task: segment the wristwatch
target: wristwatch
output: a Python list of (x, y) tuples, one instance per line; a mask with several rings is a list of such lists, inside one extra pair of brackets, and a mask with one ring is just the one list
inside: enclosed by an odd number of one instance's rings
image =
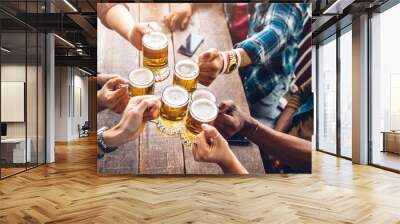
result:
[(229, 63), (227, 68), (226, 73), (228, 73), (228, 74), (233, 72), (238, 66), (237, 56), (235, 52), (233, 51), (229, 51)]
[(97, 144), (100, 151), (97, 155), (98, 160), (99, 159), (103, 158), (105, 153), (109, 153), (114, 151), (118, 148), (116, 147), (111, 147), (107, 146), (104, 140), (103, 133), (109, 128), (107, 127), (101, 127), (97, 132)]

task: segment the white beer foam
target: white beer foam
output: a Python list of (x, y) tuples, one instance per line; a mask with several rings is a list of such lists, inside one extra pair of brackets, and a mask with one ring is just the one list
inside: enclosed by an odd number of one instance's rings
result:
[(179, 86), (169, 86), (164, 90), (163, 97), (164, 102), (168, 105), (173, 107), (180, 106), (184, 105), (188, 101), (189, 95), (186, 89), (183, 88)]
[(176, 65), (176, 71), (178, 76), (185, 79), (190, 79), (198, 75), (199, 74), (199, 70), (198, 65), (194, 62), (190, 60), (180, 60)]
[(190, 112), (194, 117), (200, 121), (202, 121), (206, 122), (214, 120), (217, 116), (218, 112), (218, 109), (216, 105), (211, 101), (207, 99), (200, 99), (193, 102), (192, 103), (190, 108)]
[(156, 49), (161, 49), (167, 46), (168, 45), (168, 41), (166, 35), (162, 33), (156, 32), (152, 32), (144, 35), (142, 40), (145, 46), (148, 48), (158, 50)]
[(194, 101), (200, 99), (207, 99), (213, 101), (215, 103), (217, 102), (216, 98), (214, 94), (208, 90), (204, 88), (197, 88), (192, 94), (192, 101)]
[(150, 85), (152, 82), (154, 78), (154, 76), (152, 72), (150, 70), (141, 68), (143, 69), (139, 69), (132, 71), (129, 75), (129, 79), (133, 84), (143, 86)]

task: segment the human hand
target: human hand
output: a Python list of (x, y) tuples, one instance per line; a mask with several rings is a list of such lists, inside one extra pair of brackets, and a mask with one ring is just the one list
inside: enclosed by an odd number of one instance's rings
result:
[(234, 154), (231, 150), (227, 142), (214, 127), (203, 123), (202, 127), (203, 131), (195, 137), (192, 150), (195, 161), (212, 162), (217, 163), (225, 173), (242, 174), (247, 174), (247, 170), (243, 167)]
[(206, 86), (208, 86), (215, 80), (222, 69), (223, 68), (223, 64), (224, 62), (223, 57), (220, 52), (216, 49), (212, 48), (200, 54), (198, 58), (199, 72), (199, 79), (198, 79), (200, 83)]
[(104, 85), (107, 81), (111, 79), (121, 77), (117, 74), (98, 74), (97, 77), (97, 82), (100, 86), (104, 86)]
[(121, 113), (125, 108), (128, 103), (129, 99), (128, 88), (129, 81), (125, 79), (117, 77), (119, 78), (113, 78), (107, 81), (101, 89), (97, 93), (97, 98), (98, 110), (102, 110), (108, 108), (112, 110), (117, 113)]
[(182, 30), (186, 29), (189, 23), (190, 19), (192, 15), (192, 5), (189, 3), (182, 3), (184, 4), (180, 4), (178, 8), (174, 11), (170, 13), (166, 16), (164, 18), (164, 22), (167, 27), (172, 31), (175, 31), (176, 27), (178, 27)]
[(152, 27), (150, 24), (151, 23), (139, 23), (135, 25), (134, 25), (131, 31), (129, 36), (129, 40), (132, 45), (139, 50), (142, 50), (142, 39), (145, 34), (150, 32), (154, 31), (153, 25)]
[(159, 116), (159, 110), (161, 103), (156, 96), (152, 95), (148, 95), (146, 96), (141, 96), (133, 97), (130, 101), (123, 113), (120, 122), (114, 127), (108, 130), (103, 133), (103, 137), (105, 142), (108, 146), (115, 147), (135, 139), (141, 134), (144, 128), (146, 122), (154, 119)]
[(253, 126), (254, 120), (251, 116), (244, 113), (238, 108), (232, 100), (222, 101), (219, 106), (219, 114), (214, 123), (215, 126), (225, 138), (229, 138), (238, 133), (244, 136), (248, 136), (251, 132), (251, 127)]

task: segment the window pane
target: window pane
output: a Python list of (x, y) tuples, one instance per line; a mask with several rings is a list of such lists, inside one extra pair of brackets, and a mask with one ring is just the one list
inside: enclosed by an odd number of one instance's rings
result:
[(351, 30), (342, 35), (340, 38), (340, 67), (341, 71), (340, 76), (340, 110), (341, 144), (340, 148), (342, 157), (343, 156), (351, 158), (352, 156), (352, 34)]
[[(400, 21), (400, 3), (392, 8), (380, 14), (375, 14), (371, 20), (372, 30), (372, 56), (372, 66), (371, 89), (372, 95), (371, 99), (372, 141), (372, 163), (398, 170), (400, 170), (400, 133), (389, 133), (392, 131), (400, 131), (400, 125), (399, 97), (400, 93), (400, 66), (398, 52), (400, 52), (400, 43), (399, 45), (400, 33), (393, 27), (398, 27), (398, 21)], [(381, 132), (389, 132), (384, 140), (384, 134)]]
[(318, 148), (321, 150), (333, 153), (336, 153), (336, 43), (335, 39), (327, 43), (319, 46), (318, 51), (318, 122)]

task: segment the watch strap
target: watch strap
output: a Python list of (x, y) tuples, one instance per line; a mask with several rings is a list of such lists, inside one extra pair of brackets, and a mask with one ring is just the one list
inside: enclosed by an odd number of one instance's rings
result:
[(107, 127), (101, 127), (97, 132), (97, 144), (100, 150), (100, 151), (96, 157), (100, 159), (103, 158), (105, 153), (110, 153), (116, 150), (118, 148), (116, 147), (111, 147), (107, 146), (104, 140), (104, 139), (103, 135), (104, 131), (108, 129)]

